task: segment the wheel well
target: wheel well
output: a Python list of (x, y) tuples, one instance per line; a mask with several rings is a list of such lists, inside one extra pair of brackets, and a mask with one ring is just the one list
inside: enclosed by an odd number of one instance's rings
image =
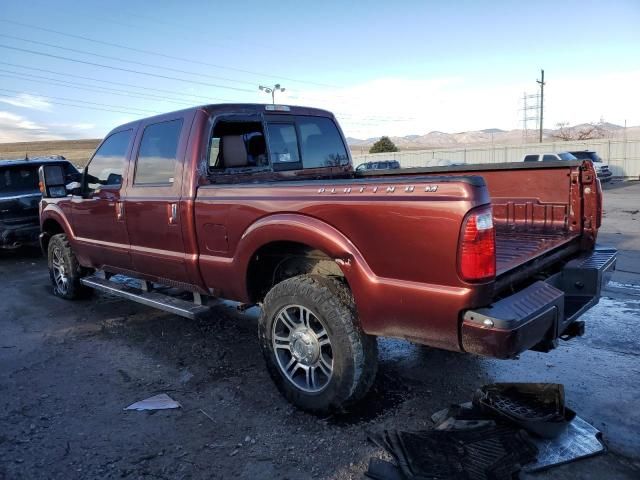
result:
[(273, 242), (265, 245), (255, 252), (249, 264), (247, 274), (247, 289), (252, 302), (256, 303), (262, 301), (267, 293), (273, 286), (282, 281), (297, 275), (313, 273), (320, 275), (344, 278), (344, 274), (336, 262), (322, 251), (301, 243), (280, 241), (282, 242)]
[(42, 228), (42, 232), (48, 234), (43, 237), (42, 246), (46, 254), (47, 247), (51, 237), (54, 235), (61, 233), (64, 233), (64, 230), (60, 224), (55, 220), (51, 219), (47, 219), (43, 224)]

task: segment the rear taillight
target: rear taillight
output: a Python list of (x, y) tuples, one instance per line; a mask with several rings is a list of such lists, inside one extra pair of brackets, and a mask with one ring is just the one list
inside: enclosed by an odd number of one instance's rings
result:
[(468, 282), (476, 282), (490, 279), (496, 276), (496, 261), (495, 232), (493, 224), (493, 217), (491, 208), (485, 206), (471, 211), (466, 217), (463, 223), (458, 256), (458, 267), (461, 278)]

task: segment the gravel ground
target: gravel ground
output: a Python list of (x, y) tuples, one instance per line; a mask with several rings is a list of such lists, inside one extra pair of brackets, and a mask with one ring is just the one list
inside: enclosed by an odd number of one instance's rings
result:
[[(0, 309), (0, 479), (86, 479), (91, 478), (234, 479), (360, 479), (371, 456), (385, 457), (383, 451), (367, 442), (367, 431), (385, 428), (417, 429), (430, 426), (429, 415), (449, 404), (468, 400), (477, 386), (494, 381), (552, 381), (566, 384), (568, 402), (581, 416), (603, 431), (610, 452), (525, 478), (589, 478), (640, 479), (640, 414), (637, 409), (640, 392), (640, 340), (636, 332), (640, 316), (640, 217), (631, 206), (640, 204), (640, 186), (637, 182), (608, 186), (605, 201), (606, 216), (600, 239), (621, 249), (619, 268), (601, 303), (587, 315), (588, 335), (567, 343), (549, 354), (527, 352), (517, 361), (499, 361), (440, 351), (392, 339), (380, 339), (380, 371), (372, 392), (353, 413), (320, 419), (293, 409), (277, 392), (264, 367), (257, 340), (256, 308), (240, 314), (231, 303), (218, 306), (207, 320), (191, 321), (101, 294), (82, 302), (67, 302), (52, 296), (45, 262), (34, 249), (0, 254), (0, 276), (3, 288)], [(181, 409), (152, 412), (123, 411), (128, 404), (164, 391), (183, 405)]]

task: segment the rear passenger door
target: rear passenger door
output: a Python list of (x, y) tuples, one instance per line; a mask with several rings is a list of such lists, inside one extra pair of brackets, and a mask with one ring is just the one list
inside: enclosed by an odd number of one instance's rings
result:
[(125, 202), (126, 223), (130, 241), (132, 261), (135, 271), (156, 277), (159, 281), (166, 280), (185, 283), (189, 283), (185, 259), (185, 251), (182, 228), (184, 223), (188, 221), (181, 213), (181, 195), (183, 164), (188, 138), (191, 117), (177, 117), (164, 120), (152, 120), (142, 125), (134, 150), (133, 173), (129, 176)]

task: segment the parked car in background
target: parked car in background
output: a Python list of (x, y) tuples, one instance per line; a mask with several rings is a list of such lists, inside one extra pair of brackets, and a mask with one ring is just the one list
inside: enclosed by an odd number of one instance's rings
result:
[(580, 160), (589, 159), (593, 162), (598, 177), (603, 183), (610, 181), (612, 177), (612, 173), (609, 168), (608, 164), (604, 163), (601, 157), (594, 151), (586, 150), (576, 151), (569, 152), (573, 155)]
[(611, 180), (612, 174), (607, 165), (603, 163), (601, 157), (598, 156), (596, 152), (586, 150), (584, 151), (535, 154), (529, 154), (524, 157), (523, 161), (527, 162), (548, 161), (563, 161), (586, 160), (592, 160), (597, 176), (603, 183)]
[(10, 249), (29, 244), (37, 245), (40, 231), (39, 218), (39, 204), (41, 197), (38, 172), (39, 167), (43, 165), (61, 165), (67, 174), (79, 173), (73, 165), (60, 156), (55, 157), (14, 160), (0, 160), (0, 249)]
[(395, 169), (399, 169), (400, 165), (398, 161), (394, 160), (387, 160), (383, 161), (368, 162), (364, 163), (357, 166), (356, 171), (384, 170)]
[(578, 160), (575, 156), (568, 152), (561, 152), (557, 153), (530, 154), (529, 154), (524, 157), (523, 161), (527, 162), (534, 161), (567, 161)]

